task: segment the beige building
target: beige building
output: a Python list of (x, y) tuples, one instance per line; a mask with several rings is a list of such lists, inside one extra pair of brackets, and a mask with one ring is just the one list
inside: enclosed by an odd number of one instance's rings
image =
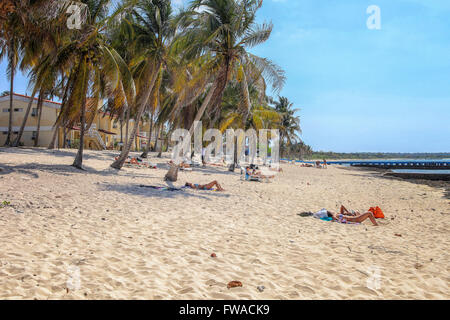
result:
[[(60, 107), (60, 103), (44, 100), (42, 110), (39, 138), (39, 146), (48, 146), (51, 140), (53, 131), (53, 124), (55, 123)], [(13, 94), (13, 122), (12, 129), (13, 133), (11, 139), (15, 140), (22, 124), (23, 119), (30, 100), (30, 97), (18, 94)], [(34, 146), (34, 139), (36, 134), (38, 122), (37, 103), (38, 99), (35, 98), (28, 118), (24, 130), (21, 141), (26, 146)], [(3, 146), (6, 140), (8, 131), (9, 119), (10, 96), (8, 95), (0, 97), (0, 145)]]
[[(120, 149), (121, 134), (120, 133), (120, 122), (115, 119), (111, 119), (110, 115), (99, 110), (90, 129), (85, 135), (85, 140), (84, 145), (86, 149), (100, 150), (107, 149)], [(56, 120), (60, 110), (61, 104), (53, 101), (44, 100), (42, 111), (41, 122), (38, 145), (44, 147), (48, 146), (52, 138), (53, 132), (53, 126)], [(13, 98), (13, 133), (12, 138), (13, 142), (16, 138), (31, 97), (14, 93)], [(35, 97), (21, 140), (21, 144), (25, 146), (34, 146), (34, 140), (36, 135), (38, 120), (37, 103), (38, 99)], [(8, 133), (9, 115), (9, 94), (0, 98), (0, 146), (4, 145)], [(148, 139), (148, 130), (149, 124), (140, 122), (138, 134), (133, 144), (132, 150), (142, 150), (146, 146)], [(80, 126), (73, 126), (66, 135), (66, 147), (78, 147), (80, 132)], [(58, 137), (56, 143), (56, 147), (63, 148), (64, 136), (62, 127), (58, 133)], [(125, 142), (126, 131), (125, 124), (122, 129), (122, 140)], [(134, 120), (130, 120), (129, 127), (129, 133), (130, 135), (134, 124)], [(98, 105), (100, 110), (101, 104)]]

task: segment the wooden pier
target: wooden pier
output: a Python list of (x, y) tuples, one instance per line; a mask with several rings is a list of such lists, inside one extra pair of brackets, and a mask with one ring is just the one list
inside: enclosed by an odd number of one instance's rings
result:
[(434, 170), (446, 170), (446, 169), (450, 170), (450, 162), (446, 161), (400, 161), (391, 161), (393, 162), (385, 161), (365, 161), (363, 162), (351, 162), (349, 165), (357, 167), (366, 167), (386, 169), (411, 169)]

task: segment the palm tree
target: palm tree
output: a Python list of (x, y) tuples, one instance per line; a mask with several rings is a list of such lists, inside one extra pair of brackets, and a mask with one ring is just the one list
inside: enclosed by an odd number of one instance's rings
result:
[(158, 105), (159, 107), (160, 95), (160, 91), (162, 82), (163, 74), (163, 70), (161, 70), (158, 76), (158, 78), (153, 88), (152, 93), (150, 98), (150, 102), (148, 108), (148, 118), (147, 116), (149, 123), (149, 136), (146, 147), (144, 151), (141, 155), (142, 158), (147, 158), (149, 152), (151, 147), (151, 139), (153, 130), (154, 116), (157, 111)]
[[(80, 30), (74, 30), (71, 40), (59, 49), (55, 56), (48, 61), (54, 64), (56, 69), (65, 70), (72, 69), (67, 83), (60, 111), (56, 125), (60, 124), (63, 119), (68, 119), (70, 125), (80, 122), (80, 140), (77, 154), (72, 165), (77, 168), (82, 169), (82, 165), (84, 145), (84, 135), (91, 125), (97, 111), (99, 103), (105, 99), (117, 94), (134, 90), (134, 84), (128, 72), (128, 68), (122, 58), (108, 43), (104, 31), (110, 19), (114, 19), (121, 11), (117, 10), (113, 16), (107, 17), (107, 6), (110, 0), (83, 0), (86, 11), (86, 18)], [(117, 91), (120, 86), (124, 87), (124, 91)], [(90, 97), (88, 101), (87, 97), (88, 93)]]
[(12, 126), (14, 109), (13, 106), (14, 82), (15, 76), (24, 45), (24, 40), (30, 37), (39, 26), (32, 21), (38, 20), (45, 16), (51, 16), (55, 8), (61, 7), (56, 0), (3, 0), (0, 6), (0, 60), (6, 56), (8, 63), (7, 73), (10, 81), (10, 104), (9, 113), (8, 134), (4, 145), (9, 147), (12, 143)]
[[(203, 75), (213, 75), (213, 82), (208, 94), (205, 98), (194, 120), (199, 121), (207, 109), (220, 107), (223, 94), (227, 85), (232, 78), (239, 79), (241, 86), (243, 103), (248, 111), (251, 107), (249, 98), (247, 78), (248, 68), (258, 69), (261, 75), (271, 82), (275, 91), (283, 86), (285, 78), (283, 70), (267, 59), (261, 58), (250, 53), (246, 50), (266, 41), (270, 36), (272, 29), (272, 24), (265, 23), (260, 25), (255, 22), (257, 10), (262, 6), (262, 0), (193, 0), (188, 11), (181, 16), (180, 21), (185, 30), (179, 42), (185, 45), (185, 54), (189, 56), (208, 55), (208, 63), (204, 64)], [(193, 124), (190, 129), (191, 136), (195, 129)]]
[(158, 76), (167, 65), (167, 61), (174, 30), (172, 23), (172, 10), (170, 1), (158, 0), (140, 0), (131, 11), (133, 19), (131, 22), (136, 33), (135, 56), (132, 62), (134, 79), (136, 83), (137, 91), (135, 106), (136, 114), (132, 130), (129, 138), (122, 150), (117, 160), (112, 163), (111, 167), (120, 170), (129, 154), (131, 147), (136, 135), (140, 120), (145, 109), (149, 105), (149, 101), (154, 87), (157, 82)]
[[(54, 92), (60, 73), (62, 79), (64, 72), (55, 68), (55, 65), (47, 62), (51, 57), (52, 53), (56, 51), (60, 44), (62, 44), (62, 35), (55, 32), (56, 31), (45, 27), (37, 28), (34, 32), (24, 39), (24, 44), (23, 57), (20, 68), (24, 71), (31, 67), (30, 75), (29, 86), (33, 88), (32, 93), (17, 136), (13, 144), (14, 148), (18, 146), (22, 136), (35, 96), (39, 91), (39, 98), (45, 99), (44, 92)], [(42, 25), (42, 20), (34, 22)], [(39, 130), (37, 130), (37, 138), (39, 135)], [(35, 146), (38, 140), (36, 137)]]
[(12, 10), (6, 15), (6, 19), (1, 20), (0, 37), (0, 60), (6, 57), (8, 65), (7, 72), (10, 83), (10, 96), (9, 111), (8, 134), (5, 142), (5, 146), (11, 146), (13, 114), (14, 110), (13, 105), (14, 85), (14, 81), (16, 69), (19, 62), (21, 46), (19, 36), (21, 32), (21, 19), (17, 10)]
[(279, 97), (279, 101), (274, 102), (275, 110), (280, 114), (281, 118), (281, 123), (279, 128), (280, 132), (280, 140), (281, 144), (280, 146), (282, 150), (286, 151), (288, 147), (296, 143), (300, 140), (298, 134), (301, 134), (300, 119), (298, 116), (295, 116), (295, 113), (299, 111), (299, 109), (293, 109), (293, 104), (285, 97)]

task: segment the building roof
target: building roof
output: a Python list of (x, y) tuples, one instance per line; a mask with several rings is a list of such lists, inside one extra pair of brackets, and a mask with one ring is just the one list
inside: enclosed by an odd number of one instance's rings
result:
[[(44, 99), (43, 101), (45, 106), (58, 109), (61, 107), (61, 103), (49, 100)], [(20, 100), (25, 102), (29, 102), (30, 96), (20, 94), (16, 93), (13, 93), (13, 99), (16, 100)], [(10, 97), (9, 99), (10, 95), (8, 94), (0, 97), (0, 102), (3, 101), (9, 101)], [(39, 99), (35, 97), (34, 99), (37, 103), (38, 100)]]

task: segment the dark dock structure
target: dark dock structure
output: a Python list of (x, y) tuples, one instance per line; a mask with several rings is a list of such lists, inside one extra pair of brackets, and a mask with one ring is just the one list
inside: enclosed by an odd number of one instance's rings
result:
[(410, 169), (433, 170), (450, 170), (450, 161), (419, 161), (421, 160), (405, 161), (396, 160), (394, 161), (385, 160), (383, 161), (329, 161), (328, 164), (348, 165), (356, 167), (378, 168), (383, 169)]

